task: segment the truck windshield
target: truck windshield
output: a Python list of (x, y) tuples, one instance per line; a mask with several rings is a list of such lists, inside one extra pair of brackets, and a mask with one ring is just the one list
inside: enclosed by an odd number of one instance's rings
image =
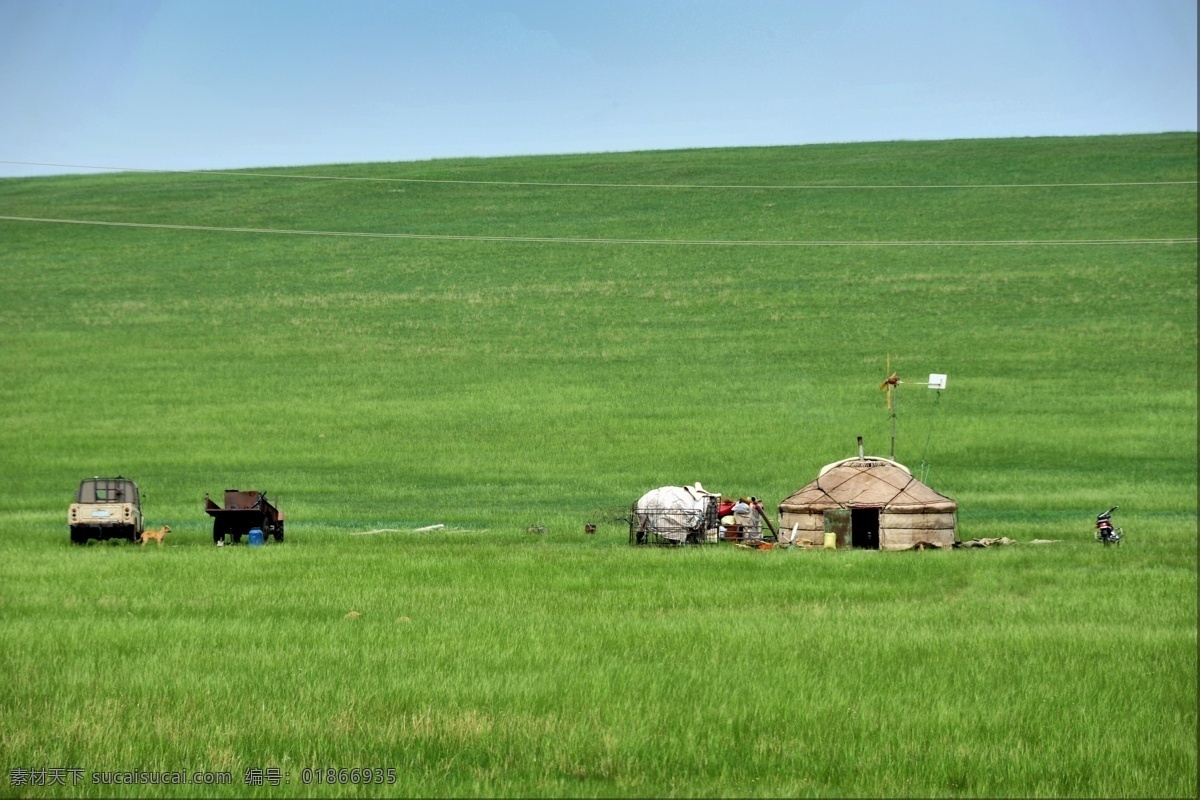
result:
[(138, 503), (138, 489), (134, 482), (123, 479), (94, 479), (82, 481), (76, 496), (76, 502), (83, 503)]

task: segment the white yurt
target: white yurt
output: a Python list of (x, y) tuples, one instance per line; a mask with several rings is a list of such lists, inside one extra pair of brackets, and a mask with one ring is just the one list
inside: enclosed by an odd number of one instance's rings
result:
[(826, 532), (835, 533), (838, 547), (855, 547), (886, 550), (904, 550), (922, 544), (951, 547), (956, 539), (957, 503), (914, 478), (907, 467), (890, 459), (861, 455), (829, 464), (821, 470), (817, 478), (780, 502), (780, 536), (807, 541), (814, 544), (823, 542)]

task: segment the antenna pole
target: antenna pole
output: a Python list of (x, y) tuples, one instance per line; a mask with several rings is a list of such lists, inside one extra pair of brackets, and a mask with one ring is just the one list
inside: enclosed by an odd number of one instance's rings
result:
[(897, 375), (891, 371), (890, 362), (890, 353), (887, 353), (886, 368), (888, 376), (880, 387), (881, 390), (886, 390), (887, 404), (891, 425), (891, 440), (890, 459), (895, 460), (896, 416), (896, 409), (898, 405), (898, 396), (895, 390), (900, 382)]
[[(891, 432), (890, 439), (890, 449), (889, 458), (894, 461), (895, 457), (896, 417), (896, 411), (898, 404), (898, 399), (894, 384), (888, 386), (888, 394)], [(890, 364), (890, 352), (887, 358), (887, 370), (889, 375), (891, 375)]]
[(896, 423), (896, 418), (898, 406), (898, 392), (892, 392), (891, 426), (890, 459), (894, 461), (895, 457)]
[(940, 388), (936, 393), (927, 434), (927, 438), (921, 456), (921, 464), (919, 471), (921, 474), (920, 480), (925, 483), (931, 466), (926, 460), (926, 456), (932, 437), (937, 417), (937, 412), (941, 395)]

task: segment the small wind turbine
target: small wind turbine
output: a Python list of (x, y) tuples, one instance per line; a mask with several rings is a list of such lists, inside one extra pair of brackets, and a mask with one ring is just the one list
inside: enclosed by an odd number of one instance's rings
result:
[(938, 391), (938, 398), (940, 398), (940, 392), (946, 388), (947, 374), (931, 373), (928, 382), (922, 383), (915, 383), (901, 380), (896, 372), (892, 371), (890, 365), (890, 355), (888, 353), (886, 371), (888, 375), (878, 389), (886, 392), (887, 409), (889, 413), (891, 428), (890, 459), (895, 460), (896, 423), (898, 404), (898, 395), (897, 390), (900, 385), (924, 386)]

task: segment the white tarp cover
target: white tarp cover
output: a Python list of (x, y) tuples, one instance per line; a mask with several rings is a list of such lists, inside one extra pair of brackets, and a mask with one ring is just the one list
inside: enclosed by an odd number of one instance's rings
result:
[(668, 486), (649, 491), (638, 500), (636, 507), (639, 531), (653, 532), (666, 539), (677, 542), (684, 542), (690, 533), (702, 531), (708, 498), (717, 496), (704, 490), (698, 482), (694, 487)]

